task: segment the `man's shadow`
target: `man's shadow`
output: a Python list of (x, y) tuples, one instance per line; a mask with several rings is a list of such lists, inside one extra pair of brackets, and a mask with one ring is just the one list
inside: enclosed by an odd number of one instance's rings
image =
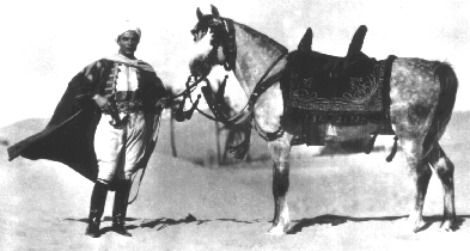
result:
[[(325, 214), (317, 217), (311, 218), (304, 218), (293, 222), (287, 234), (295, 234), (302, 231), (303, 228), (309, 227), (318, 224), (329, 224), (335, 226), (349, 222), (381, 221), (394, 221), (406, 218), (409, 216), (407, 215), (392, 216), (370, 217), (354, 217), (338, 215)], [(432, 215), (423, 217), (426, 224), (419, 230), (421, 231), (426, 229), (434, 223), (443, 221), (442, 215)], [(470, 218), (470, 215), (458, 215), (455, 224), (452, 230), (457, 230), (462, 224), (466, 218)]]
[[(151, 220), (139, 219), (130, 217), (126, 217), (126, 224), (125, 228), (128, 230), (139, 228), (156, 228), (157, 231), (160, 231), (168, 227), (182, 224), (186, 224), (195, 223), (198, 225), (205, 224), (205, 223), (218, 221), (231, 222), (243, 224), (252, 224), (257, 223), (263, 221), (258, 219), (250, 221), (234, 219), (229, 218), (207, 219), (198, 219), (194, 216), (192, 214), (188, 214), (186, 217), (179, 219), (164, 218), (164, 217)], [(112, 232), (113, 230), (111, 226), (107, 226), (100, 229), (99, 235), (102, 235), (108, 232)], [(70, 221), (77, 221), (85, 223), (89, 223), (87, 218), (73, 219), (75, 218), (66, 218), (63, 220)], [(112, 217), (106, 215), (101, 222), (108, 222), (112, 221)], [(141, 223), (135, 224), (132, 223), (140, 220)]]
[[(111, 226), (106, 226), (108, 227), (104, 227), (100, 228), (99, 232), (99, 236), (100, 236), (108, 232), (112, 232), (113, 230)], [(66, 218), (63, 220), (68, 221), (73, 221), (84, 222), (82, 223), (88, 224), (88, 218), (78, 218), (80, 219), (72, 218)], [(127, 217), (126, 216), (125, 220), (127, 224), (129, 224), (129, 222), (133, 222), (138, 220), (137, 218)], [(108, 216), (106, 216), (100, 221), (103, 222), (110, 222), (112, 221), (112, 217)], [(135, 228), (136, 227), (132, 225), (126, 225), (125, 228), (127, 230)]]

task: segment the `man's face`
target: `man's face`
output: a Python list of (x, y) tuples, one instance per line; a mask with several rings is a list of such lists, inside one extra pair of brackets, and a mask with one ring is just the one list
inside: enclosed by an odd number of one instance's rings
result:
[(122, 55), (129, 57), (133, 57), (136, 50), (139, 42), (139, 38), (138, 34), (134, 31), (127, 31), (118, 37), (118, 38), (117, 42), (120, 48), (119, 51)]

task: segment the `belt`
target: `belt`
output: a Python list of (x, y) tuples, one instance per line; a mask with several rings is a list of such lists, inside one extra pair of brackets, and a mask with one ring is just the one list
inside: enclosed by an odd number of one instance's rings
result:
[(132, 91), (119, 91), (114, 94), (114, 102), (116, 103), (116, 107), (118, 111), (118, 112), (127, 113), (132, 113), (140, 111), (144, 110), (143, 109), (143, 104), (142, 100), (138, 97), (137, 93)]
[(132, 113), (136, 112), (141, 111), (143, 110), (143, 106), (142, 102), (122, 101), (116, 103), (117, 109), (119, 112), (128, 113)]
[(114, 95), (116, 102), (127, 101), (135, 101), (140, 100), (140, 99), (137, 94), (137, 92), (131, 91), (118, 91), (114, 93)]

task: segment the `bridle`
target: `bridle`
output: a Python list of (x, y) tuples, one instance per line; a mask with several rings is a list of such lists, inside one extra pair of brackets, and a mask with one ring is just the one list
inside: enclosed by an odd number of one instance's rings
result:
[[(195, 109), (204, 116), (212, 120), (220, 122), (230, 127), (237, 126), (243, 124), (252, 117), (252, 113), (254, 105), (261, 94), (281, 78), (282, 71), (273, 75), (268, 77), (274, 67), (287, 55), (287, 51), (279, 56), (268, 68), (256, 84), (252, 92), (246, 105), (236, 114), (230, 117), (224, 116), (220, 109), (221, 105), (216, 102), (220, 102), (220, 91), (222, 91), (225, 86), (225, 82), (222, 88), (215, 96), (219, 96), (219, 98), (214, 99), (207, 96), (208, 92), (203, 90), (206, 100), (214, 116), (211, 116), (197, 108)], [(197, 27), (199, 24), (195, 27), (202, 30), (212, 30), (213, 34), (211, 42), (212, 50), (208, 54), (216, 55), (218, 48), (222, 47), (225, 58), (224, 62), (222, 64), (227, 71), (235, 71), (237, 51), (235, 35), (234, 21), (228, 18), (214, 17), (211, 15), (206, 15), (204, 20), (199, 21), (206, 27)], [(210, 87), (206, 75), (199, 78), (192, 76), (196, 79), (203, 79), (207, 84), (207, 91)], [(191, 34), (196, 35), (199, 30), (193, 29)], [(191, 94), (189, 97), (190, 101), (194, 104), (191, 98)]]
[(233, 20), (226, 18), (221, 17), (217, 18), (207, 15), (204, 20), (199, 22), (203, 27), (196, 28), (191, 31), (194, 36), (197, 34), (197, 29), (203, 30), (207, 30), (211, 29), (213, 34), (212, 40), (210, 41), (212, 48), (211, 52), (208, 54), (217, 55), (217, 50), (221, 45), (225, 58), (224, 62), (221, 64), (224, 66), (225, 70), (230, 71), (235, 69), (235, 64), (237, 52), (236, 48), (235, 33), (234, 24)]
[(222, 46), (225, 57), (225, 61), (223, 65), (226, 71), (231, 71), (235, 69), (235, 63), (237, 54), (237, 50), (235, 36), (235, 30), (233, 20), (229, 19), (220, 19), (223, 21), (224, 27), (225, 28), (223, 34), (224, 34), (222, 38), (223, 39)]

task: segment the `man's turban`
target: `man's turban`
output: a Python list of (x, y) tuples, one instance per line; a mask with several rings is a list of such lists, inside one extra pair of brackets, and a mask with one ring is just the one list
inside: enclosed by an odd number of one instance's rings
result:
[(125, 20), (116, 30), (118, 39), (123, 33), (124, 33), (128, 31), (135, 31), (138, 36), (140, 40), (141, 34), (141, 29), (137, 26), (128, 20)]

